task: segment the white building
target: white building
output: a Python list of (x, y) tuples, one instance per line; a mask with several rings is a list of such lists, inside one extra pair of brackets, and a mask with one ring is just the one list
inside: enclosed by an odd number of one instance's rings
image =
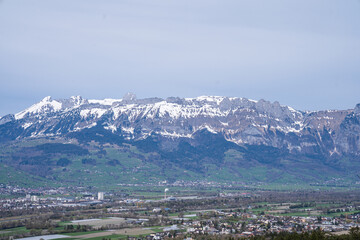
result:
[(98, 192), (98, 200), (104, 200), (104, 192)]
[(157, 213), (161, 212), (162, 209), (160, 208), (154, 208), (153, 211), (155, 213)]
[(38, 201), (38, 197), (36, 195), (32, 195), (34, 196), (31, 196), (31, 201), (35, 202)]

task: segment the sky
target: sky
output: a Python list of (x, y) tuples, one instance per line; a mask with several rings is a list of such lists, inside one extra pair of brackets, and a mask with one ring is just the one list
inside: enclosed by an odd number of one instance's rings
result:
[(205, 95), (244, 97), (256, 100), (278, 101), (299, 110), (350, 109), (360, 102), (360, 0), (199, 0), (0, 0), (0, 116), (21, 111), (49, 95), (56, 99), (79, 95), (89, 99), (120, 98), (129, 91), (135, 93), (138, 98), (155, 97), (195, 97)]

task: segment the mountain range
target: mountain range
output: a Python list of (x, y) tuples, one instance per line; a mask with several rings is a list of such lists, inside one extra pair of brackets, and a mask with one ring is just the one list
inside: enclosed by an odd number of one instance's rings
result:
[(57, 184), (67, 182), (73, 184), (101, 184), (107, 181), (116, 183), (125, 182), (194, 180), (244, 182), (248, 183), (259, 182), (275, 183), (350, 184), (357, 182), (357, 173), (360, 169), (360, 103), (353, 109), (343, 110), (301, 111), (273, 102), (262, 100), (256, 101), (244, 98), (211, 96), (203, 96), (195, 98), (170, 97), (166, 99), (157, 98), (137, 99), (134, 94), (127, 94), (121, 99), (90, 100), (77, 96), (66, 99), (53, 99), (49, 97), (16, 114), (10, 114), (0, 118), (0, 143), (3, 149), (0, 153), (0, 163), (6, 171), (0, 174), (0, 182), (18, 184)]

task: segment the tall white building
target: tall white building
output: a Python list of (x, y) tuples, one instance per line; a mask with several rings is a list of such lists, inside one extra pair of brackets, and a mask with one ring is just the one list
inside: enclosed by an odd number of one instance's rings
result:
[(104, 200), (104, 192), (98, 192), (98, 200)]

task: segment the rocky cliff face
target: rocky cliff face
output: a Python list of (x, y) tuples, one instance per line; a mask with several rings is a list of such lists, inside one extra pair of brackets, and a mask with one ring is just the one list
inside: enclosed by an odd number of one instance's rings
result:
[(197, 132), (205, 130), (223, 136), (227, 141), (232, 142), (240, 146), (249, 145), (264, 145), (286, 150), (293, 154), (300, 154), (329, 157), (347, 155), (360, 156), (360, 103), (353, 109), (309, 112), (297, 111), (290, 107), (281, 105), (277, 102), (272, 103), (263, 100), (255, 101), (244, 98), (236, 98), (205, 96), (194, 98), (162, 98), (138, 99), (130, 94), (121, 99), (88, 100), (79, 96), (68, 99), (54, 100), (50, 97), (46, 97), (42, 101), (15, 115), (8, 115), (0, 118), (0, 141), (51, 136), (67, 136), (71, 134), (94, 128), (100, 128), (129, 141), (137, 141), (145, 139), (155, 134), (173, 142), (182, 139), (193, 140)]

